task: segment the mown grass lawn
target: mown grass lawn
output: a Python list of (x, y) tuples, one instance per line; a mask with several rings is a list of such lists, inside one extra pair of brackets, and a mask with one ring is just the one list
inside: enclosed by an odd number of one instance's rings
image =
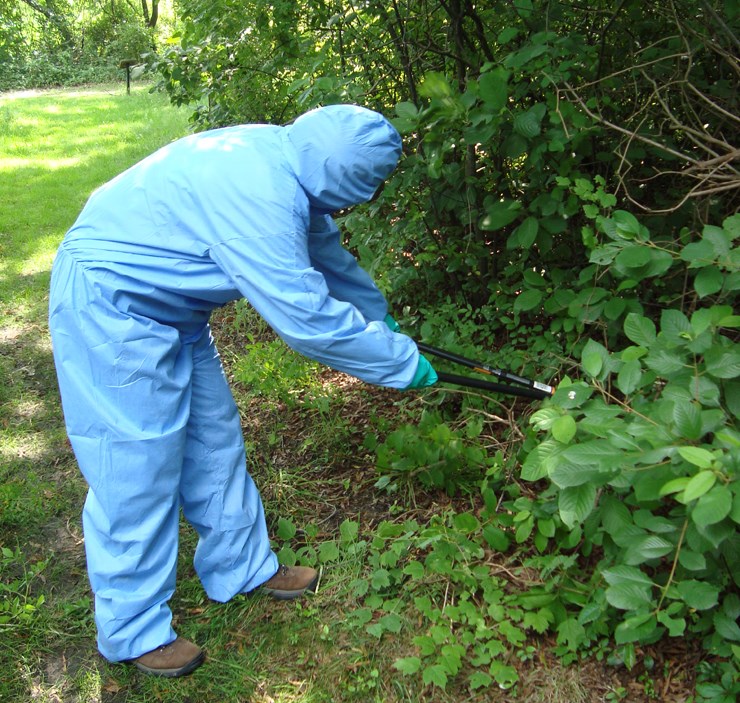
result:
[[(518, 684), (509, 686), (484, 681), (459, 644), (444, 644), (453, 633), (446, 613), (480, 604), (479, 594), (455, 592), (441, 567), (428, 567), (426, 579), (419, 578), (424, 551), (441, 558), (434, 544), (455, 548), (455, 570), (487, 568), (503, 594), (527, 581), (527, 569), (492, 552), (472, 559), (478, 547), (459, 531), (474, 523), (475, 497), (456, 497), (457, 531), (449, 529), (451, 510), (454, 501), (437, 491), (424, 492), (407, 483), (396, 494), (377, 490), (372, 440), (436, 401), (365, 386), (302, 360), (276, 341), (245, 305), (230, 306), (215, 316), (214, 327), (242, 414), (251, 470), (261, 490), (276, 547), (284, 557), (323, 566), (319, 594), (294, 603), (275, 603), (262, 597), (238, 597), (226, 605), (208, 602), (190, 564), (195, 540), (191, 528), (182, 525), (178, 589), (172, 602), (176, 631), (207, 649), (208, 661), (190, 677), (174, 680), (153, 679), (125, 665), (109, 665), (97, 653), (80, 523), (85, 488), (65, 437), (46, 324), (47, 287), (55, 249), (92, 190), (158, 147), (187, 133), (187, 111), (172, 108), (163, 97), (137, 85), (129, 97), (121, 85), (78, 90), (0, 96), (0, 608), (0, 702), (205, 703), (371, 701), (476, 701), (577, 703), (581, 701), (646, 701), (686, 690), (692, 653), (680, 650), (671, 660), (649, 651), (655, 667), (627, 673), (593, 658), (565, 666), (551, 655), (552, 637), (518, 636), (518, 629), (502, 615), (501, 630), (513, 642), (490, 666), (502, 680), (518, 671)], [(470, 628), (468, 644), (500, 642)], [(418, 655), (430, 643), (439, 651), (423, 663)], [(448, 671), (460, 672), (442, 688)], [(422, 611), (438, 622), (422, 621)]]

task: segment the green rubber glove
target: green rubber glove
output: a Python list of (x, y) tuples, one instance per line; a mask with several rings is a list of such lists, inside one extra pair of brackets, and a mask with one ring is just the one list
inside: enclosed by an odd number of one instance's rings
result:
[(390, 314), (387, 314), (384, 319), (386, 324), (393, 333), (399, 333), (401, 330), (400, 326)]
[(410, 385), (406, 387), (406, 390), (415, 389), (431, 386), (438, 381), (438, 375), (426, 357), (420, 354), (417, 368)]

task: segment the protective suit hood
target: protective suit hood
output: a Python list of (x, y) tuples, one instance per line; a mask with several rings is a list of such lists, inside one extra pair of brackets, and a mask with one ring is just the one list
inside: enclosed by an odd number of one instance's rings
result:
[(377, 189), (396, 167), (401, 153), (401, 138), (396, 130), (385, 117), (376, 112), (355, 105), (334, 105), (315, 109), (304, 114), (286, 128), (289, 140), (295, 149), (298, 159), (296, 175), (309, 200), (312, 208), (322, 213), (328, 213), (370, 200)]

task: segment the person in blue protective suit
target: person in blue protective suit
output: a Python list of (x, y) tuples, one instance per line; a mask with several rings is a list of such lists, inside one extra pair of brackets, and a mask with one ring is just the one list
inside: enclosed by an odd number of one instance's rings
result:
[(383, 294), (340, 243), (340, 234), (329, 213), (369, 200), (395, 167), (402, 151), (399, 134), (382, 115), (360, 107), (342, 104), (311, 110), (288, 126), (242, 125), (191, 135), (162, 148), (94, 192), (60, 246), (53, 267), (50, 295), (50, 330), (67, 431), (89, 490), (82, 514), (88, 570), (94, 596), (99, 650), (110, 662), (129, 661), (147, 673), (174, 677), (190, 672), (205, 659), (202, 649), (174, 633), (168, 602), (175, 590), (179, 509), (200, 536), (193, 563), (209, 598), (222, 602), (259, 588), (278, 598), (294, 598), (315, 587), (318, 572), (307, 567), (281, 568), (270, 546), (260, 494), (247, 471), (241, 425), (209, 327), (211, 310), (243, 296), (293, 350), (372, 384), (401, 389), (431, 386), (438, 378), (411, 338), (397, 332)]

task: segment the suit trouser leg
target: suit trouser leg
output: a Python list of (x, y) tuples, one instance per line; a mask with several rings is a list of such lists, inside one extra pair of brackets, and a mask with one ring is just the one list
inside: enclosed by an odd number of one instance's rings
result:
[(237, 593), (254, 589), (274, 575), (278, 567), (277, 559), (270, 547), (263, 507), (259, 493), (247, 470), (243, 437), (238, 411), (226, 379), (210, 330), (206, 329), (204, 333), (193, 345), (193, 372), (191, 386), (190, 413), (180, 489), (181, 500), (185, 516), (198, 532), (200, 538), (194, 560), (196, 570), (209, 596), (216, 601), (227, 601)]
[(100, 652), (110, 661), (119, 661), (136, 657), (175, 639), (168, 602), (174, 592), (178, 545), (179, 489), (190, 413), (192, 346), (182, 344), (177, 330), (148, 319), (122, 313), (100, 297), (84, 271), (67, 256), (59, 254), (55, 264), (50, 301), (50, 327), (67, 431), (81, 470), (90, 488), (82, 515), (88, 571), (95, 598), (95, 614)]

